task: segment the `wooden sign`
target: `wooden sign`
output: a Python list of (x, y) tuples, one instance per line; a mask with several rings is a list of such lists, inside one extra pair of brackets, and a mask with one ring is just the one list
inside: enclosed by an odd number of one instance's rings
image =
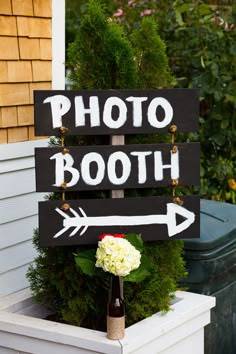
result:
[(180, 185), (199, 185), (200, 181), (200, 168), (199, 164), (200, 154), (200, 147), (199, 143), (182, 143), (180, 144), (154, 144), (114, 146), (87, 146), (67, 147), (64, 153), (62, 148), (37, 148), (35, 156), (36, 162), (36, 190), (40, 192), (61, 191), (61, 187), (65, 182), (68, 191), (97, 190), (133, 188), (150, 188), (162, 186), (170, 186), (173, 179), (179, 179)]
[(62, 201), (48, 201), (39, 203), (39, 221), (40, 241), (41, 247), (92, 244), (96, 244), (100, 235), (104, 233), (141, 233), (144, 240), (149, 241), (191, 238), (198, 238), (200, 233), (200, 222), (199, 218), (200, 200), (198, 196), (186, 196), (182, 198), (184, 202), (183, 206), (173, 203), (173, 197), (158, 197), (115, 199), (77, 200), (67, 201), (71, 208), (65, 211), (61, 209)]
[(55, 91), (34, 91), (35, 136), (56, 135), (60, 135), (59, 129), (62, 125), (68, 128), (67, 135), (105, 135), (161, 133), (168, 132), (170, 125), (176, 125), (179, 132), (192, 132), (198, 130), (199, 109), (198, 90), (194, 89), (165, 89), (161, 90), (117, 90)]

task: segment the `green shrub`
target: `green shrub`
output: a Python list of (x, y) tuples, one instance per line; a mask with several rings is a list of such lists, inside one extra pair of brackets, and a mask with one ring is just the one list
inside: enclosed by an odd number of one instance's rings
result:
[(150, 17), (149, 12), (158, 21), (160, 37), (166, 42), (167, 55), (170, 60), (171, 67), (176, 79), (176, 87), (193, 88), (198, 88), (200, 93), (200, 134), (192, 134), (190, 138), (201, 141), (201, 187), (200, 194), (203, 198), (236, 203), (236, 69), (236, 5), (226, 1), (218, 5), (217, 1), (188, 1), (182, 0), (170, 1), (151, 1), (136, 0), (132, 2), (120, 1), (113, 2), (115, 12), (119, 7), (122, 11), (122, 15), (116, 18), (122, 23), (128, 32), (132, 32), (132, 28), (139, 28), (141, 17)]
[[(144, 21), (139, 31), (135, 31), (132, 38), (135, 48), (131, 44), (125, 33), (119, 25), (107, 19), (98, 1), (92, 0), (89, 3), (89, 12), (82, 18), (77, 37), (69, 47), (68, 58), (74, 88), (83, 89), (155, 88), (168, 86), (172, 80), (168, 66), (165, 51), (165, 46), (156, 32), (156, 26), (153, 18)], [(90, 277), (82, 274), (76, 266), (73, 253), (77, 253), (87, 247), (68, 247), (40, 248), (38, 232), (34, 233), (34, 244), (39, 254), (29, 269), (27, 275), (30, 282), (32, 291), (37, 301), (45, 304), (56, 311), (56, 319), (75, 325), (87, 326), (91, 328), (105, 329), (106, 307), (109, 278), (104, 272), (104, 279)], [(178, 280), (186, 275), (182, 254), (183, 250), (183, 242), (179, 240), (159, 241), (145, 244), (145, 253), (155, 264), (155, 269), (150, 277), (139, 283), (125, 283), (124, 292), (127, 313), (126, 320), (129, 325), (158, 311), (167, 311), (171, 300), (178, 286)], [(92, 142), (85, 137), (65, 140), (67, 144), (88, 144)], [(140, 51), (145, 52), (145, 59), (140, 67), (135, 58), (141, 58)], [(78, 198), (78, 193), (68, 193), (67, 198)], [(139, 38), (143, 37), (146, 30), (146, 38), (142, 40), (142, 47), (138, 45)], [(83, 197), (88, 198), (91, 194), (86, 192)], [(156, 45), (152, 47), (148, 46), (152, 41)], [(144, 45), (146, 40), (147, 49)], [(100, 197), (104, 196), (102, 192)]]

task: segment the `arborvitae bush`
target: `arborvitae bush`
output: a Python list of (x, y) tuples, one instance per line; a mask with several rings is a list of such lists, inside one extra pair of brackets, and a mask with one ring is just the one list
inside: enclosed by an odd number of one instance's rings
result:
[(115, 23), (107, 20), (98, 1), (90, 1), (89, 9), (89, 13), (85, 15), (81, 23), (78, 34), (74, 42), (69, 46), (68, 55), (68, 65), (72, 68), (70, 78), (73, 83), (73, 88), (88, 89), (118, 89), (133, 88), (136, 86), (137, 78), (133, 57), (134, 58), (133, 50), (121, 27)]
[(157, 24), (152, 17), (144, 17), (141, 23), (140, 28), (134, 31), (131, 35), (131, 39), (135, 54), (135, 60), (137, 65), (138, 77), (138, 84), (139, 88), (157, 88), (168, 87), (172, 86), (174, 82), (173, 78), (170, 73), (170, 70), (168, 64), (168, 60), (165, 52), (166, 50), (165, 43), (161, 39), (157, 32)]
[[(167, 87), (172, 81), (165, 52), (165, 46), (156, 32), (156, 26), (152, 18), (144, 21), (139, 31), (134, 32), (132, 36), (133, 46), (119, 25), (106, 18), (102, 8), (97, 0), (92, 0), (89, 4), (89, 10), (82, 20), (76, 40), (69, 48), (68, 56), (74, 88), (79, 89), (124, 89)], [(38, 251), (38, 256), (30, 267), (27, 274), (34, 295), (37, 302), (44, 303), (54, 311), (56, 320), (66, 322), (71, 324), (93, 328), (105, 329), (106, 307), (109, 279), (109, 275), (104, 272), (104, 278), (93, 278), (82, 274), (75, 264), (73, 252), (77, 253), (87, 247), (68, 247), (40, 248), (38, 232), (35, 231), (33, 242)], [(186, 275), (182, 256), (183, 244), (179, 239), (170, 241), (158, 241), (145, 244), (145, 252), (154, 265), (154, 271), (150, 277), (139, 283), (125, 283), (124, 294), (126, 305), (126, 318), (127, 326), (158, 311), (167, 311), (176, 290), (178, 280)], [(66, 140), (67, 145), (74, 143), (79, 144), (92, 142), (87, 137), (71, 138)], [(78, 198), (78, 193), (67, 193), (67, 198)], [(86, 192), (83, 196), (87, 198), (90, 194)]]

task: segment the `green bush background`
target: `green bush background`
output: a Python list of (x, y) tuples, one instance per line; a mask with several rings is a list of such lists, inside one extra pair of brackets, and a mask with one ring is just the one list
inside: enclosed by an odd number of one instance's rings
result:
[[(231, 1), (192, 1), (178, 0), (174, 1), (164, 0), (157, 1), (153, 0), (143, 1), (144, 0), (127, 1), (119, 0), (113, 1), (105, 0), (107, 17), (108, 16), (123, 25), (126, 32), (130, 35), (134, 29), (139, 29), (142, 18), (152, 16), (158, 25), (158, 33), (165, 43), (171, 71), (176, 80), (175, 87), (198, 88), (200, 95), (200, 129), (199, 134), (191, 134), (187, 136), (193, 141), (201, 141), (201, 185), (200, 194), (202, 198), (232, 203), (236, 204), (236, 3)], [(81, 17), (87, 8), (87, 1), (67, 0), (67, 43), (73, 41)], [(119, 8), (123, 12), (122, 16), (114, 16)], [(151, 10), (152, 14), (142, 16), (144, 10)], [(143, 70), (144, 75), (149, 70)]]
[[(143, 19), (139, 27), (134, 30), (129, 37), (123, 28), (114, 21), (108, 19), (97, 0), (91, 0), (89, 11), (83, 15), (75, 37), (68, 49), (68, 65), (71, 69), (70, 78), (74, 89), (90, 89), (149, 88), (170, 87), (174, 82), (168, 64), (165, 45), (158, 34), (155, 20), (148, 17)], [(105, 330), (106, 306), (109, 284), (109, 277), (105, 272), (103, 278), (95, 278), (84, 275), (76, 266), (73, 253), (78, 253), (87, 247), (59, 247), (42, 249), (39, 245), (38, 231), (34, 236), (34, 242), (39, 254), (34, 263), (29, 269), (27, 274), (36, 300), (49, 306), (56, 312), (56, 319), (67, 323)], [(126, 323), (129, 325), (160, 310), (166, 312), (169, 308), (170, 302), (178, 286), (178, 281), (186, 275), (183, 257), (183, 242), (178, 240), (152, 242), (145, 245), (145, 254), (150, 260), (153, 266), (152, 275), (139, 283), (133, 283), (125, 282), (124, 295), (126, 306)], [(65, 141), (66, 145), (109, 143), (106, 137), (71, 137), (66, 137)], [(68, 199), (98, 197), (102, 198), (108, 196), (108, 192), (75, 193), (69, 192), (65, 194)], [(60, 197), (54, 194), (48, 199)], [(58, 140), (53, 140), (52, 144), (57, 144)], [(154, 140), (160, 137), (154, 136)], [(166, 138), (170, 140), (170, 135)], [(141, 141), (141, 137), (136, 138)]]
[[(178, 135), (178, 140), (201, 141), (201, 197), (216, 200), (236, 203), (235, 125), (236, 87), (236, 50), (235, 9), (231, 6), (219, 6), (200, 1), (186, 2), (181, 0), (171, 1), (118, 1), (104, 1), (105, 5), (102, 12), (97, 1), (92, 0), (89, 15), (87, 1), (67, 0), (67, 62), (72, 88), (85, 89), (134, 88), (154, 88), (175, 87), (198, 88), (200, 93), (200, 133), (186, 136)], [(56, 312), (56, 319), (67, 323), (95, 328), (105, 329), (104, 321), (106, 314), (105, 306), (109, 284), (109, 277), (104, 273), (104, 279), (91, 278), (82, 274), (75, 264), (73, 252), (77, 253), (85, 247), (58, 247), (45, 249), (39, 248), (39, 238), (36, 230), (33, 241), (40, 254), (27, 272), (36, 300), (49, 306)], [(145, 252), (155, 266), (152, 276), (143, 282), (135, 284), (125, 284), (125, 295), (127, 314), (127, 326), (159, 310), (166, 311), (181, 278), (185, 276), (183, 256), (183, 241), (172, 241), (149, 242), (145, 247)], [(65, 141), (67, 145), (108, 143), (108, 137), (97, 138), (75, 137)], [(67, 199), (98, 197), (108, 197), (108, 192), (97, 193), (68, 193)], [(168, 141), (169, 137), (147, 137), (137, 136), (135, 142)], [(164, 192), (154, 190), (146, 192), (159, 194)], [(54, 195), (48, 198), (61, 198)], [(118, 16), (114, 16), (119, 8)]]

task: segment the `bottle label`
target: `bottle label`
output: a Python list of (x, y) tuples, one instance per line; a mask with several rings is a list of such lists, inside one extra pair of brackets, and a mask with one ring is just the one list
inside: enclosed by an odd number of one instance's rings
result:
[(125, 334), (125, 316), (119, 317), (113, 317), (107, 316), (107, 338), (109, 339), (116, 340), (124, 338)]

